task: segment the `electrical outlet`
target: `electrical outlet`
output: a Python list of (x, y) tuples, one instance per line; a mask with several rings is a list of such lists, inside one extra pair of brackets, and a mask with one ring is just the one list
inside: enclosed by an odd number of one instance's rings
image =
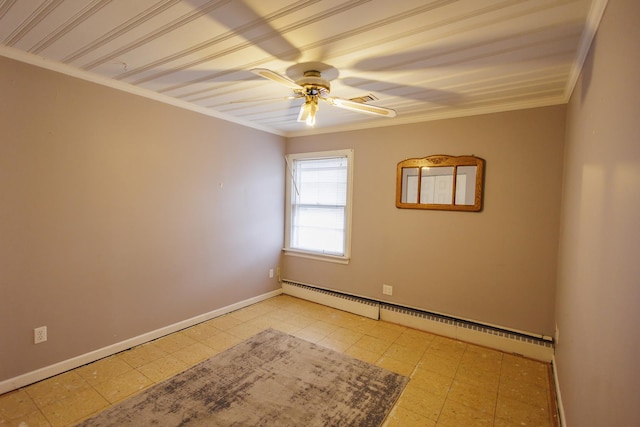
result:
[(559, 340), (559, 334), (560, 334), (558, 326), (556, 324), (555, 331), (555, 338), (554, 340), (556, 345), (558, 344)]
[(390, 285), (383, 284), (382, 293), (385, 295), (392, 295), (393, 293), (393, 287)]
[(34, 344), (38, 344), (47, 341), (47, 328), (46, 326), (42, 326), (34, 329)]
[(275, 270), (271, 269), (269, 271), (269, 278), (273, 278), (274, 276), (274, 271)]

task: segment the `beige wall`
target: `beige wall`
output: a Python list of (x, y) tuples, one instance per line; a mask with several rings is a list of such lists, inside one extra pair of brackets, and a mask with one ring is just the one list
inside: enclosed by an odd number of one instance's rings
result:
[(567, 140), (557, 304), (557, 320), (560, 333), (556, 353), (560, 389), (568, 426), (573, 427), (608, 426), (640, 426), (640, 370), (638, 366), (640, 358), (640, 187), (640, 57), (638, 53), (640, 2), (610, 0), (588, 58), (569, 105), (567, 123)]
[[(277, 279), (268, 279), (268, 269), (278, 267), (282, 242), (284, 138), (275, 136), (23, 64), (0, 57), (0, 381), (277, 289)], [(33, 327), (48, 325), (49, 342), (33, 345)]]
[[(348, 266), (290, 256), (283, 258), (283, 278), (362, 296), (530, 332), (552, 335), (554, 324), (554, 305), (564, 133), (565, 106), (543, 108), (367, 130), (293, 138), (287, 141), (287, 153), (345, 148), (354, 148), (354, 187), (352, 259)], [(479, 213), (409, 210), (395, 208), (396, 164), (403, 159), (431, 154), (476, 155), (486, 160), (484, 211)], [(391, 298), (382, 294), (382, 283), (393, 285), (394, 294)]]

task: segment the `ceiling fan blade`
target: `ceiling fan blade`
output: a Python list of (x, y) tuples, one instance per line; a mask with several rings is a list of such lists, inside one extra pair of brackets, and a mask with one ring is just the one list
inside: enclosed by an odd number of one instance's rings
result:
[(289, 78), (283, 75), (273, 71), (267, 69), (261, 68), (250, 69), (251, 72), (264, 78), (268, 79), (292, 89), (303, 89), (302, 87)]
[(353, 111), (358, 112), (374, 115), (388, 117), (396, 117), (396, 111), (385, 107), (376, 106), (334, 97), (324, 97), (323, 99), (330, 104), (337, 107)]

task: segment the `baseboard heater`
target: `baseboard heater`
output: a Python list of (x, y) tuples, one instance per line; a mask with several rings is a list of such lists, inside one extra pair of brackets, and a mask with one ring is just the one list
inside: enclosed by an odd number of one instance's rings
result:
[(386, 321), (475, 344), (497, 349), (503, 351), (547, 362), (552, 360), (554, 349), (553, 342), (551, 338), (513, 331), (494, 326), (406, 307), (350, 295), (288, 280), (282, 280), (283, 293), (289, 295), (373, 319)]
[(376, 301), (341, 293), (285, 280), (282, 283), (283, 293), (320, 304), (373, 319), (378, 320), (380, 315), (379, 302)]

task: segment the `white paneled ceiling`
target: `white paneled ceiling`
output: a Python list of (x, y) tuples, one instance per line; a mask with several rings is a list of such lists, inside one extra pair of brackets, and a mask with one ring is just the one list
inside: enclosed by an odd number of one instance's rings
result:
[[(555, 104), (567, 102), (607, 0), (194, 0), (0, 0), (0, 54), (283, 135), (294, 135), (388, 125)], [(367, 103), (395, 109), (396, 118), (377, 117), (346, 110), (321, 102), (314, 129), (296, 121), (302, 100), (290, 98), (292, 90), (250, 72), (254, 68), (264, 68), (293, 77), (294, 65), (313, 61), (328, 64), (332, 95), (346, 99), (365, 98)]]

